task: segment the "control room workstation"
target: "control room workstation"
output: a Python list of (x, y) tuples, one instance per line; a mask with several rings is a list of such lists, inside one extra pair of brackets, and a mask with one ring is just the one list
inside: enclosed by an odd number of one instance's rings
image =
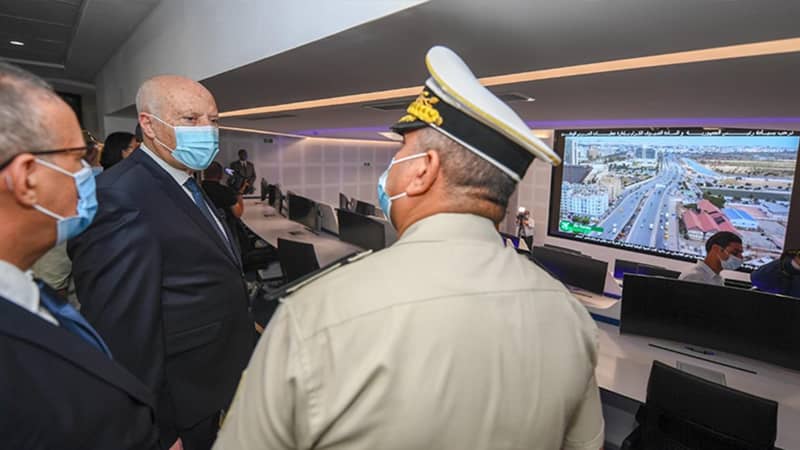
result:
[[(800, 248), (796, 182), (798, 135), (795, 131), (692, 129), (634, 130), (589, 130), (555, 131), (555, 149), (563, 156), (564, 165), (552, 169), (547, 237), (538, 238), (529, 255), (532, 261), (565, 284), (599, 323), (600, 341), (597, 379), (606, 396), (645, 402), (652, 361), (660, 361), (706, 380), (777, 403), (777, 445), (782, 448), (800, 448), (800, 403), (796, 394), (800, 389), (800, 299), (759, 290), (749, 282), (751, 272), (788, 256), (784, 251)], [(708, 255), (704, 242), (717, 232), (732, 232), (742, 240), (741, 269), (721, 271), (718, 285), (681, 280), (681, 275)], [(637, 410), (628, 408), (626, 420), (613, 420), (624, 415), (606, 414), (609, 436), (619, 424), (619, 436), (627, 436), (626, 424)]]
[[(790, 235), (794, 168), (770, 179), (773, 187), (753, 187), (756, 176), (731, 176), (722, 171), (736, 171), (735, 153), (743, 148), (760, 155), (771, 165), (796, 165), (798, 137), (794, 132), (752, 133), (675, 129), (650, 132), (616, 130), (556, 132), (555, 147), (564, 157), (564, 164), (553, 169), (547, 236), (531, 240), (512, 233), (501, 233), (497, 238), (563, 283), (599, 322), (600, 342), (597, 378), (605, 397), (616, 396), (629, 404), (620, 417), (632, 418), (634, 406), (646, 401), (648, 377), (654, 361), (660, 361), (691, 375), (777, 403), (777, 443), (784, 448), (800, 448), (800, 434), (789, 424), (800, 423), (800, 362), (800, 300), (757, 290), (747, 281), (749, 272), (780, 257)], [(250, 230), (276, 249), (285, 282), (298, 284), (364, 250), (379, 251), (397, 240), (392, 226), (372, 204), (340, 193), (338, 207), (282, 189), (262, 179), (260, 198), (247, 199), (243, 221)], [(741, 272), (723, 272), (720, 286), (679, 280), (688, 265), (707, 255), (702, 240), (721, 230), (734, 232), (744, 240)], [(609, 433), (627, 437), (629, 423), (609, 412)], [(711, 161), (724, 156), (728, 166), (720, 167)]]

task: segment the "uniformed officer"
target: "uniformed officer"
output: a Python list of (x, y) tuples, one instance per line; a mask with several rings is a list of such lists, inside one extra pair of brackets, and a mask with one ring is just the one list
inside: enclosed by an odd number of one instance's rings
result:
[(603, 443), (603, 420), (594, 372), (597, 356), (596, 328), (586, 310), (560, 284), (512, 249), (504, 247), (496, 227), (504, 216), (509, 198), (535, 156), (554, 165), (561, 160), (536, 138), (514, 112), (480, 84), (460, 58), (446, 47), (433, 47), (425, 58), (431, 77), (395, 128), (406, 139), (377, 186), (383, 210), (399, 232), (400, 240), (391, 247), (319, 278), (284, 300), (255, 351), (216, 444), (215, 449), (599, 449)]

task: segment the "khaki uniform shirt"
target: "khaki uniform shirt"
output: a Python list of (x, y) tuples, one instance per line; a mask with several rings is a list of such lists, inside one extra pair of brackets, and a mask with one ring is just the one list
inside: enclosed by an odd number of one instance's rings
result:
[(595, 376), (597, 329), (586, 310), (562, 285), (511, 248), (506, 248), (490, 220), (466, 214), (438, 214), (414, 224), (394, 246), (324, 276), (285, 299), (258, 344), (215, 445), (214, 449), (455, 449), (599, 449), (603, 444), (603, 419)]

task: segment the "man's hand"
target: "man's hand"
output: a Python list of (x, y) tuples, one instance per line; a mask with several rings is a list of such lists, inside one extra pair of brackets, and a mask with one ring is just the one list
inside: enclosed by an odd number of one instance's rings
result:
[(184, 450), (182, 444), (182, 440), (179, 438), (178, 438), (175, 443), (171, 446), (169, 450)]

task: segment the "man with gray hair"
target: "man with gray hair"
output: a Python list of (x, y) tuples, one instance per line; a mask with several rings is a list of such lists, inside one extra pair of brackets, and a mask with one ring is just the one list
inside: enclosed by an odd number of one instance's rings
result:
[(153, 418), (153, 398), (144, 385), (115, 361), (102, 337), (78, 312), (45, 283), (32, 279), (29, 270), (33, 263), (54, 246), (80, 234), (92, 221), (97, 207), (94, 180), (90, 167), (82, 160), (86, 147), (75, 114), (44, 81), (14, 66), (0, 63), (0, 223), (0, 404), (4, 410), (0, 417), (0, 441), (5, 449), (61, 449), (65, 450), (146, 449), (157, 448), (157, 431)]
[(193, 172), (206, 169), (219, 151), (218, 111), (212, 94), (198, 82), (179, 76), (158, 76), (144, 82), (135, 98), (144, 140), (139, 149), (98, 177), (98, 216), (85, 234), (69, 243), (75, 282), (83, 313), (105, 338), (116, 359), (138, 376), (157, 396), (156, 416), (164, 448), (174, 444), (187, 450), (209, 449), (214, 441), (221, 415), (228, 407), (242, 371), (252, 351), (255, 333), (241, 267), (241, 258), (226, 223), (196, 182)]
[(514, 112), (481, 85), (457, 55), (443, 47), (433, 47), (426, 58), (431, 77), (394, 130), (404, 135), (404, 143), (378, 182), (378, 196), (383, 210), (401, 238), (390, 248), (322, 275), (284, 299), (257, 347), (214, 449), (487, 449), (546, 449), (595, 450), (603, 446), (603, 421), (594, 370), (597, 358), (596, 327), (584, 307), (559, 283), (514, 250), (503, 246), (497, 227), (505, 215), (509, 197), (535, 157), (555, 165), (561, 160), (537, 138)]

